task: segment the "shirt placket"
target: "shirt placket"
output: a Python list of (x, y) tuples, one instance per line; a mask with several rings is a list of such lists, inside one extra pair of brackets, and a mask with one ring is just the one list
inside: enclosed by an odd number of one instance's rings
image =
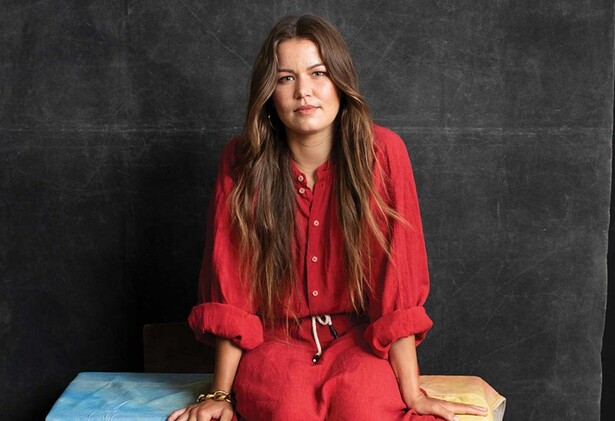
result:
[(300, 200), (304, 200), (307, 205), (306, 250), (305, 259), (306, 271), (305, 269), (306, 277), (307, 303), (311, 314), (317, 313), (322, 301), (320, 296), (321, 292), (322, 279), (321, 263), (322, 265), (321, 252), (318, 247), (320, 234), (320, 228), (321, 222), (319, 218), (321, 210), (317, 204), (320, 190), (314, 187), (314, 191), (307, 187), (305, 176), (301, 174), (297, 176), (297, 190)]
[(311, 314), (321, 314), (323, 307), (323, 281), (322, 277), (323, 272), (322, 267), (324, 260), (322, 255), (323, 251), (319, 246), (322, 233), (321, 225), (322, 207), (318, 196), (322, 194), (322, 189), (314, 185), (314, 190), (309, 192), (313, 195), (307, 222), (306, 277), (306, 281), (308, 297), (308, 303)]

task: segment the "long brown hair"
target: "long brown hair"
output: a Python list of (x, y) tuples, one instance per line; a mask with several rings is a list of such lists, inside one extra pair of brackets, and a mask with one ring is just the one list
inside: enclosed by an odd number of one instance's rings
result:
[(263, 319), (272, 324), (275, 318), (288, 313), (287, 308), (297, 282), (292, 250), (295, 218), (295, 194), (293, 189), (289, 150), (283, 125), (277, 117), (271, 98), (277, 83), (278, 45), (283, 41), (296, 38), (310, 40), (318, 46), (329, 76), (340, 92), (340, 109), (337, 117), (333, 151), (336, 162), (336, 183), (338, 218), (344, 239), (349, 296), (356, 312), (364, 311), (366, 303), (367, 275), (370, 270), (370, 243), (374, 238), (388, 255), (386, 236), (379, 227), (378, 221), (398, 216), (394, 210), (386, 205), (374, 187), (375, 162), (373, 124), (368, 108), (358, 90), (358, 79), (347, 46), (338, 31), (328, 21), (313, 15), (283, 17), (273, 28), (261, 47), (252, 71), (250, 92), (245, 127), (237, 146), (235, 173), (236, 178), (230, 201), (233, 225), (238, 235), (243, 274)]

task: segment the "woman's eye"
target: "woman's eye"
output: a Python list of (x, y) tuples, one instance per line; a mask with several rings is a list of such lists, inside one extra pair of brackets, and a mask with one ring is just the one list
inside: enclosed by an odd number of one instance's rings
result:
[(293, 76), (287, 75), (285, 76), (283, 76), (278, 79), (279, 82), (286, 82), (291, 81), (293, 80)]
[(314, 74), (314, 76), (325, 76), (326, 74), (326, 72), (324, 71), (316, 71), (312, 74)]

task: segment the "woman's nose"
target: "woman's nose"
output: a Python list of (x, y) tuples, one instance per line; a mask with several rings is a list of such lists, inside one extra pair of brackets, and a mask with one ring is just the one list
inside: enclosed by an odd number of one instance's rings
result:
[(295, 94), (297, 98), (301, 98), (312, 95), (312, 85), (311, 80), (307, 77), (302, 77), (297, 78), (295, 86)]

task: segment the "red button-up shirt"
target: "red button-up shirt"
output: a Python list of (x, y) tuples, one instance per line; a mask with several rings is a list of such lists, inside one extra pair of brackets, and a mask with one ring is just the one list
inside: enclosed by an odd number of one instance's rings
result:
[[(382, 198), (403, 217), (406, 222), (390, 221), (388, 240), (391, 246), (391, 257), (387, 258), (377, 245), (372, 247), (370, 280), (371, 290), (368, 295), (368, 309), (369, 325), (365, 332), (365, 338), (376, 355), (386, 359), (391, 342), (406, 336), (415, 335), (419, 343), (432, 324), (423, 307), (429, 288), (428, 268), (416, 190), (407, 148), (397, 134), (380, 126), (374, 126), (377, 167), (375, 173), (375, 185)], [(249, 300), (245, 285), (240, 282), (237, 242), (231, 234), (229, 204), (228, 198), (233, 186), (232, 172), (236, 140), (232, 140), (224, 149), (219, 167), (214, 197), (210, 209), (205, 250), (199, 285), (200, 304), (194, 307), (188, 320), (198, 339), (207, 341), (214, 335), (230, 339), (241, 348), (249, 350), (259, 345), (264, 340), (262, 323), (258, 316), (255, 304)], [(337, 198), (334, 190), (335, 164), (329, 160), (317, 169), (316, 183), (312, 189), (308, 188), (305, 176), (291, 163), (297, 206), (295, 225), (294, 258), (296, 263), (300, 290), (293, 302), (293, 313), (299, 317), (326, 314), (352, 313), (345, 272), (344, 243), (337, 216)]]

